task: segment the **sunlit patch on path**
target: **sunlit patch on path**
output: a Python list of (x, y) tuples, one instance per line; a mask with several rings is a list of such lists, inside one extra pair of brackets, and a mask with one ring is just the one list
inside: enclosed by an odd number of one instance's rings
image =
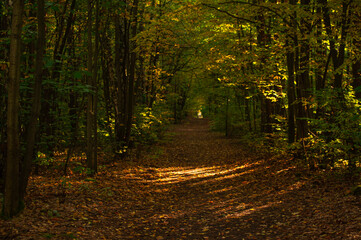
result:
[[(192, 185), (203, 184), (209, 182), (215, 182), (224, 179), (234, 178), (242, 175), (251, 173), (255, 169), (248, 169), (260, 164), (260, 162), (255, 162), (255, 163), (240, 165), (242, 166), (231, 166), (223, 165), (225, 166), (202, 167), (195, 168), (189, 167), (178, 167), (150, 169), (144, 171), (144, 177), (143, 181), (156, 184), (165, 184), (178, 183), (187, 181), (198, 180)], [(130, 179), (135, 176), (134, 172), (137, 172), (136, 169), (135, 171), (126, 175), (126, 177)], [(140, 180), (142, 175), (138, 173), (136, 178)], [(149, 179), (149, 173), (153, 173), (152, 179)]]

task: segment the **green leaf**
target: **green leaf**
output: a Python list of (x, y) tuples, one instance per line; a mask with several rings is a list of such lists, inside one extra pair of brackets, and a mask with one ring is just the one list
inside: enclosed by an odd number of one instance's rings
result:
[(77, 71), (73, 72), (73, 77), (78, 80), (82, 78), (83, 76), (83, 72), (81, 71)]
[(84, 179), (84, 181), (93, 182), (97, 181), (96, 180), (96, 179), (91, 178), (88, 178)]

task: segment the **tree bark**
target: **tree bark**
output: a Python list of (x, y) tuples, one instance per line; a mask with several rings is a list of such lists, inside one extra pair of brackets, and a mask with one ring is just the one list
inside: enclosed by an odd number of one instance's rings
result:
[[(107, 33), (105, 28), (101, 39), (101, 66), (102, 70), (103, 88), (105, 108), (106, 124), (105, 122), (106, 128), (106, 129), (110, 137), (111, 141), (114, 141), (113, 131), (111, 125), (112, 111), (111, 106), (112, 108), (111, 93), (111, 77), (112, 65), (111, 63), (113, 59), (111, 55), (111, 48), (109, 48), (110, 44), (109, 35), (108, 37)], [(105, 25), (109, 24), (110, 23), (106, 23)]]
[(22, 177), (21, 190), (21, 199), (23, 199), (27, 186), (29, 177), (31, 172), (32, 162), (34, 155), (34, 150), (35, 144), (36, 134), (38, 130), (38, 126), (41, 106), (41, 90), (43, 75), (43, 68), (44, 64), (43, 59), (45, 48), (45, 7), (44, 0), (38, 0), (37, 4), (38, 36), (36, 46), (35, 80), (33, 87), (34, 91), (32, 99), (32, 104), (30, 120), (29, 121), (26, 132), (26, 150), (25, 154), (21, 173)]
[(24, 0), (14, 0), (11, 28), (10, 45), (10, 64), (8, 84), (7, 125), (7, 163), (5, 185), (5, 194), (3, 206), (3, 214), (5, 218), (10, 218), (18, 214), (23, 209), (23, 202), (20, 196), (20, 152), (19, 129), (19, 117), (20, 73), (21, 40), (22, 26), (23, 18)]
[[(96, 68), (94, 62), (98, 60), (94, 58), (92, 39), (92, 11), (93, 13), (92, 4), (92, 0), (88, 0), (88, 4), (87, 7), (88, 11), (87, 34), (87, 50), (88, 48), (87, 64), (88, 72), (91, 73), (87, 77), (87, 84), (91, 87), (91, 91), (87, 95), (87, 123), (86, 127), (87, 145), (87, 153), (86, 151), (87, 159), (87, 167), (91, 170), (91, 174), (97, 173), (97, 143), (96, 141), (97, 137), (96, 114), (96, 83), (97, 73)], [(95, 6), (98, 7), (98, 5)]]
[(115, 102), (114, 106), (115, 110), (115, 140), (116, 144), (115, 151), (118, 155), (122, 150), (122, 142), (124, 138), (124, 125), (123, 121), (124, 117), (124, 105), (123, 76), (122, 65), (123, 59), (122, 55), (123, 51), (122, 50), (124, 44), (122, 36), (123, 35), (120, 16), (117, 14), (114, 18), (115, 32), (114, 30), (115, 38), (115, 43), (114, 47), (115, 53), (114, 61), (115, 73)]
[(361, 73), (360, 75), (361, 67), (361, 62), (360, 60), (356, 60), (352, 65), (352, 75), (353, 77), (352, 86), (355, 92), (355, 96), (357, 99), (361, 99), (361, 88), (360, 90), (361, 82)]
[[(338, 69), (343, 65), (345, 57), (345, 53), (347, 33), (349, 27), (350, 19), (350, 6), (353, 0), (342, 0), (342, 10), (340, 26), (341, 31), (341, 35), (338, 37), (335, 37), (332, 32), (332, 27), (330, 14), (330, 10), (327, 3), (327, 0), (318, 0), (318, 3), (321, 5), (323, 14), (323, 20), (325, 27), (326, 32), (329, 38), (330, 54), (333, 64), (333, 68), (335, 72), (334, 77), (334, 81), (333, 85), (337, 93), (337, 97), (341, 106), (339, 107), (344, 107), (345, 97), (343, 91), (343, 72)], [(336, 39), (339, 38), (340, 40), (338, 50), (336, 48)]]
[[(67, 0), (64, 5), (64, 8), (61, 15), (57, 29), (57, 37), (54, 45), (53, 58), (54, 64), (52, 68), (51, 79), (53, 81), (58, 81), (60, 77), (60, 73), (62, 62), (62, 56), (66, 47), (67, 42), (69, 33), (74, 22), (74, 15), (76, 3), (76, 0), (72, 0), (70, 7), (68, 10), (69, 0)], [(57, 92), (55, 88), (52, 84), (44, 85), (43, 94), (44, 101), (42, 101), (41, 114), (40, 118), (42, 123), (40, 133), (44, 135), (49, 138), (54, 137), (56, 128), (56, 118), (52, 112), (56, 112), (58, 107), (57, 106)], [(52, 140), (47, 142), (47, 151), (51, 154), (55, 147), (55, 142)], [(66, 27), (64, 24), (67, 11), (69, 14), (67, 20)]]
[[(134, 89), (135, 81), (135, 72), (136, 58), (137, 56), (135, 51), (134, 51), (136, 47), (134, 39), (130, 44), (130, 58), (128, 82), (128, 97), (127, 101), (128, 101), (127, 111), (126, 128), (125, 143), (127, 146), (129, 145), (132, 126), (133, 115), (134, 111), (135, 93)], [(134, 0), (133, 4), (132, 13), (132, 38), (136, 37), (137, 31), (137, 24), (138, 20), (137, 16), (138, 12), (138, 6), (139, 0)]]
[[(297, 97), (296, 102), (297, 102), (296, 109), (296, 121), (297, 129), (296, 136), (297, 140), (299, 140), (307, 137), (309, 130), (309, 126), (307, 118), (309, 117), (308, 110), (309, 112), (309, 102), (308, 104), (310, 93), (309, 94), (310, 88), (309, 69), (309, 49), (310, 49), (308, 37), (310, 32), (309, 25), (306, 19), (302, 18), (300, 24), (301, 38), (300, 40), (297, 36), (295, 32), (294, 37), (294, 45), (296, 50), (295, 55), (296, 60), (295, 61), (296, 83), (297, 83), (296, 88)], [(307, 11), (309, 11), (310, 0), (301, 0), (301, 6)], [(296, 12), (295, 13), (295, 19), (297, 19)], [(294, 33), (296, 30), (294, 28)], [(295, 2), (292, 3), (295, 4)]]
[[(0, 192), (4, 192), (5, 175), (6, 157), (7, 148), (6, 143), (6, 118), (2, 117), (0, 120), (0, 126), (4, 126), (0, 130)], [(7, 90), (5, 86), (9, 76), (8, 71), (8, 66), (4, 65), (5, 64), (0, 64), (1, 69), (0, 74), (0, 116), (6, 116), (6, 112), (7, 108), (6, 106), (7, 102), (6, 100), (7, 96)], [(0, 14), (0, 39), (4, 39), (8, 37), (9, 25), (9, 20), (10, 16), (2, 14)], [(4, 62), (9, 62), (9, 50), (10, 48), (9, 43), (2, 43), (3, 47), (0, 50), (0, 57), (1, 55)], [(0, 1), (0, 6), (2, 9), (9, 8), (8, 1)]]
[[(295, 88), (294, 84), (295, 78), (294, 72), (295, 66), (294, 60), (295, 62), (294, 56), (295, 58), (294, 53), (292, 49), (288, 51), (287, 56), (287, 63), (288, 75), (287, 88), (288, 108), (288, 142), (292, 144), (295, 140), (295, 109), (294, 105), (295, 101)], [(288, 45), (287, 42), (286, 45)]]

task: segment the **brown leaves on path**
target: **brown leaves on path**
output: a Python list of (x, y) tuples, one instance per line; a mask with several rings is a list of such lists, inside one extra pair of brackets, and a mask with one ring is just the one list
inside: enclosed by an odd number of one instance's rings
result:
[(0, 237), (11, 239), (204, 239), (361, 239), (360, 199), (347, 193), (349, 186), (346, 182), (325, 176), (323, 172), (314, 172), (310, 173), (297, 167), (291, 159), (266, 156), (239, 144), (239, 140), (224, 138), (221, 134), (209, 132), (207, 119), (194, 119), (186, 123), (174, 127), (172, 141), (156, 146), (153, 153), (128, 163), (121, 162), (105, 166), (94, 179), (72, 176), (68, 178), (32, 177), (24, 214), (8, 222), (0, 221)]

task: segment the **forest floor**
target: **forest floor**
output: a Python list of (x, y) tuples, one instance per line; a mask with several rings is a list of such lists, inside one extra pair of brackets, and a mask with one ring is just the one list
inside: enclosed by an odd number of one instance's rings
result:
[(63, 178), (54, 173), (31, 178), (25, 211), (19, 216), (10, 221), (0, 220), (0, 239), (153, 239), (157, 240), (178, 239), (361, 239), (361, 200), (349, 193), (351, 183), (339, 177), (320, 171), (310, 172), (296, 165), (296, 161), (291, 158), (271, 156), (241, 144), (239, 139), (225, 138), (219, 133), (209, 131), (209, 122), (204, 119), (194, 119), (182, 124), (174, 126), (168, 134), (168, 140), (155, 146), (151, 153), (140, 158), (101, 166), (98, 175), (93, 178), (88, 178), (74, 174)]

